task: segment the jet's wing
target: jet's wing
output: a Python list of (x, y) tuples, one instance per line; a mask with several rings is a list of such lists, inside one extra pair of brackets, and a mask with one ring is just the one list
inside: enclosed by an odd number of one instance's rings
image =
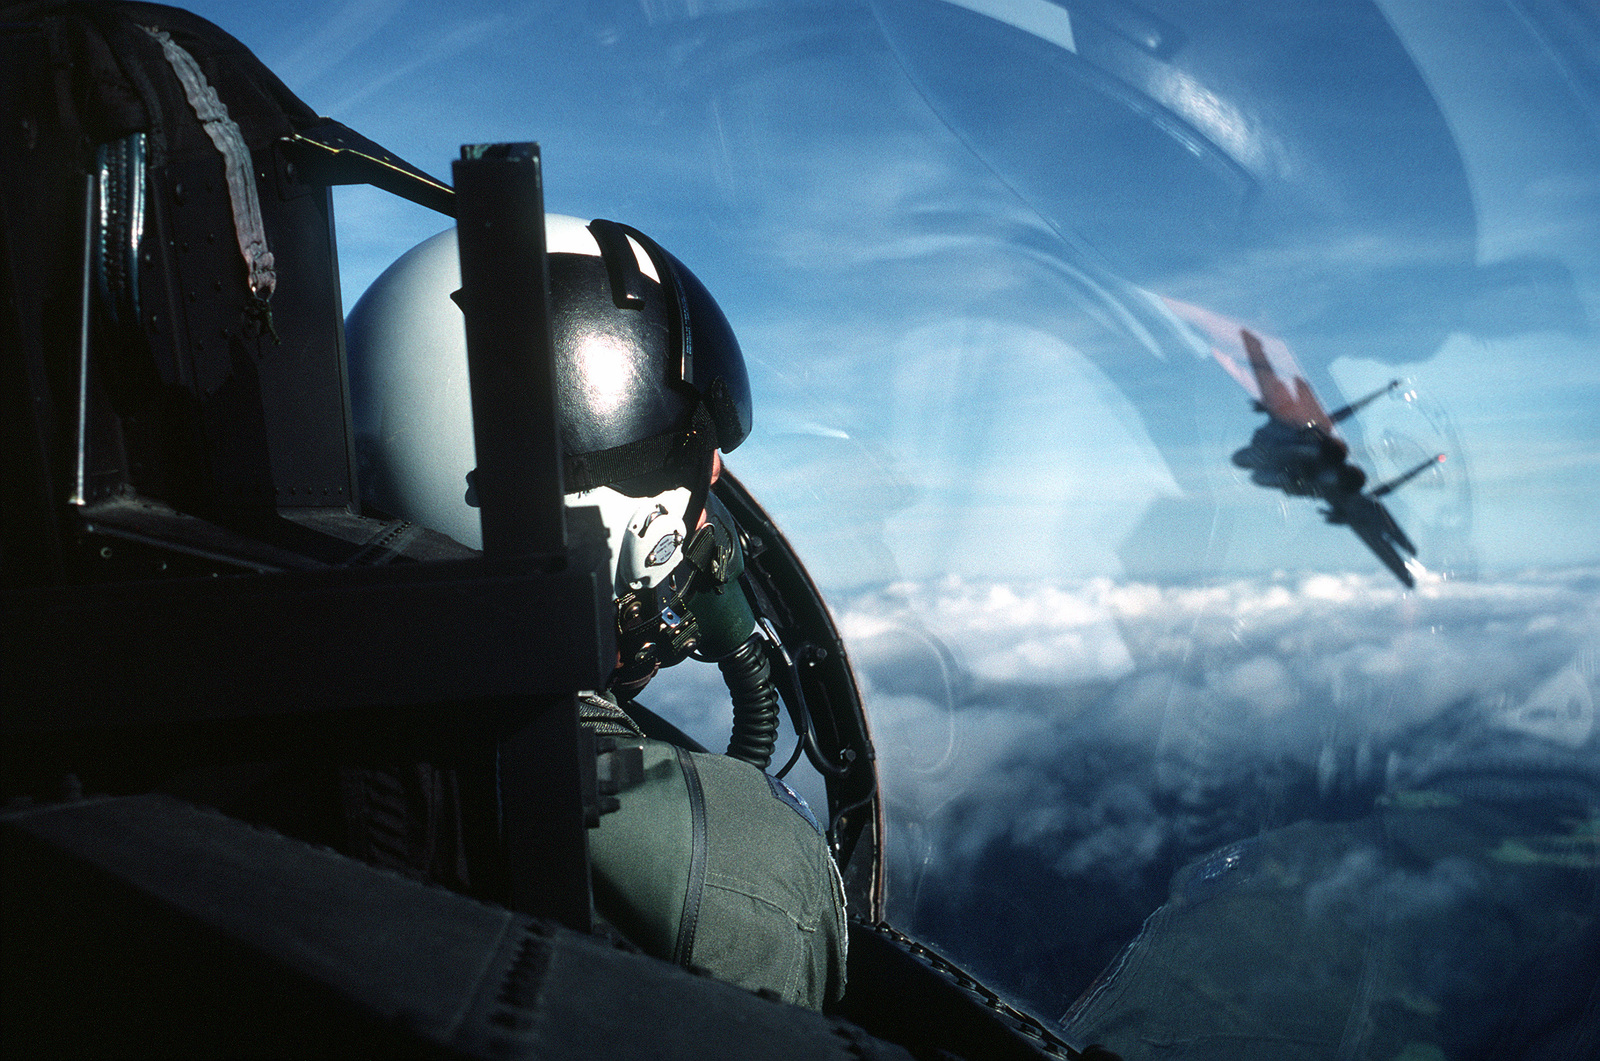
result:
[(1328, 518), (1330, 522), (1347, 524), (1378, 558), (1409, 588), (1415, 586), (1415, 578), (1401, 553), (1415, 556), (1416, 548), (1383, 504), (1367, 494), (1353, 493), (1325, 499), (1330, 507)]

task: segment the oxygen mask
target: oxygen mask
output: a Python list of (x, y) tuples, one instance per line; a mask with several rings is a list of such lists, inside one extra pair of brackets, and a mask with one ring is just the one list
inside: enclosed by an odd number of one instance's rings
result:
[(778, 726), (779, 700), (772, 678), (765, 639), (740, 580), (744, 572), (744, 554), (737, 522), (714, 495), (707, 496), (700, 526), (690, 533), (670, 498), (654, 498), (636, 506), (613, 552), (616, 562), (619, 663), (609, 685), (620, 699), (632, 699), (661, 668), (673, 666), (688, 657), (717, 663), (733, 703), (734, 724), (727, 754), (764, 768), (770, 763)]

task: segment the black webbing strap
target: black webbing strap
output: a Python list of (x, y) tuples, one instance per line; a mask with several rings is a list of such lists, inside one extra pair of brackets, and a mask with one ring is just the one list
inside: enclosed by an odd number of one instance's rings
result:
[[(615, 485), (678, 465), (693, 467), (704, 464), (717, 445), (715, 428), (705, 405), (697, 404), (688, 432), (676, 429), (608, 449), (585, 454), (564, 454), (565, 490), (570, 493), (589, 490), (601, 486)], [(703, 504), (704, 489), (699, 489), (698, 493)], [(698, 483), (686, 483), (693, 491)]]
[(674, 746), (673, 750), (682, 770), (687, 785), (691, 815), (691, 853), (687, 886), (677, 940), (671, 958), (679, 964), (687, 966), (691, 961), (700, 912), (700, 905), (705, 883), (707, 848), (707, 821), (704, 791), (692, 755), (685, 749)]

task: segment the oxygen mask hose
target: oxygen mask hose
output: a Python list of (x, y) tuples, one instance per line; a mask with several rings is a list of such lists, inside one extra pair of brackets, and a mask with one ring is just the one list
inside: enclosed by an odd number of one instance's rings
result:
[(733, 707), (733, 724), (727, 755), (753, 764), (764, 771), (770, 764), (779, 728), (779, 698), (772, 679), (762, 637), (758, 634), (751, 637), (732, 653), (717, 662), (729, 691)]
[[(633, 588), (618, 598), (618, 641), (622, 659), (610, 686), (624, 697), (637, 692), (660, 668), (675, 665), (687, 655), (718, 664), (732, 699), (733, 723), (727, 755), (765, 770), (771, 762), (779, 725), (779, 694), (773, 682), (764, 638), (741, 582), (745, 563), (736, 522), (713, 494), (705, 502), (706, 521), (681, 544), (681, 558), (666, 578), (629, 583)], [(639, 540), (655, 539), (654, 549), (623, 563), (622, 571), (638, 574), (665, 561), (667, 551), (678, 548), (683, 523), (671, 537), (640, 534)], [(638, 523), (640, 532), (666, 510), (661, 508)]]
[(779, 726), (779, 696), (773, 682), (764, 642), (749, 601), (739, 583), (745, 564), (734, 519), (714, 496), (707, 499), (707, 525), (700, 529), (685, 549), (686, 560), (700, 573), (684, 603), (696, 626), (695, 656), (717, 662), (733, 702), (733, 724), (727, 754), (765, 770), (771, 762)]

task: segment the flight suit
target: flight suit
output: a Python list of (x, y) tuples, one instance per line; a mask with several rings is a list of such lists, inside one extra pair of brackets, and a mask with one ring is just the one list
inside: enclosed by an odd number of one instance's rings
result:
[(589, 836), (596, 907), (601, 916), (648, 953), (687, 966), (703, 968), (718, 978), (754, 990), (769, 989), (786, 1001), (818, 1009), (842, 996), (845, 978), (846, 921), (843, 886), (821, 827), (804, 801), (778, 779), (749, 764), (724, 755), (691, 751), (643, 736), (620, 710), (590, 695), (582, 708), (585, 726), (643, 749), (644, 778), (618, 792), (619, 809), (605, 814)]

